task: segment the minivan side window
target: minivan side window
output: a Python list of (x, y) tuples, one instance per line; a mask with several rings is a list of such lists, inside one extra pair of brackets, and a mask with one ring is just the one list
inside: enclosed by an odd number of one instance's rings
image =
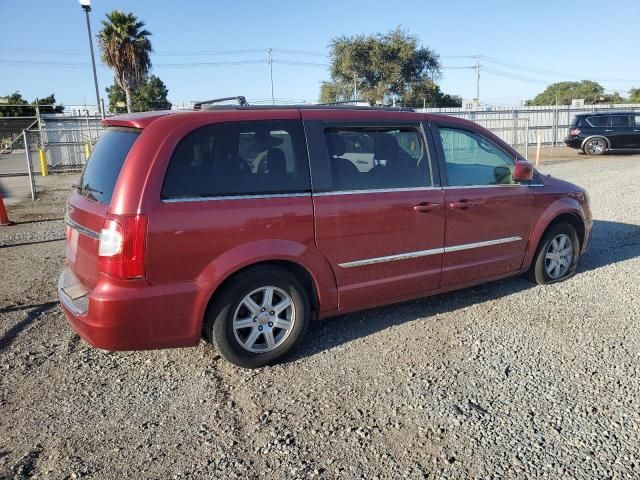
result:
[(481, 135), (465, 130), (442, 127), (438, 128), (445, 160), (447, 177), (450, 186), (470, 186), (514, 184), (512, 174), (516, 160), (493, 143)]
[(327, 145), (332, 182), (334, 191), (407, 188), (432, 186), (428, 157), (421, 134), (417, 129), (393, 127), (349, 127), (347, 128), (332, 128), (325, 130), (325, 138)]
[(182, 139), (174, 151), (166, 173), (162, 190), (162, 198), (208, 197), (250, 195), (284, 194), (310, 192), (310, 180), (302, 127), (298, 121), (275, 120), (277, 121), (235, 122), (205, 126), (192, 132)]

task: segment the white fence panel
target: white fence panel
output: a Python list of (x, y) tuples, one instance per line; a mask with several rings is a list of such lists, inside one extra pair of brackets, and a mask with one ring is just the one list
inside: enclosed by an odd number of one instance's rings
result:
[[(513, 146), (518, 147), (536, 143), (538, 134), (540, 134), (542, 144), (551, 145), (557, 145), (562, 144), (563, 139), (566, 135), (575, 114), (599, 111), (640, 111), (640, 104), (599, 104), (597, 105), (586, 105), (581, 108), (573, 108), (567, 105), (551, 106), (529, 106), (518, 108), (504, 109), (464, 110), (460, 108), (437, 108), (417, 109), (421, 112), (450, 115), (471, 120), (489, 129)], [(510, 127), (514, 132), (509, 133)]]

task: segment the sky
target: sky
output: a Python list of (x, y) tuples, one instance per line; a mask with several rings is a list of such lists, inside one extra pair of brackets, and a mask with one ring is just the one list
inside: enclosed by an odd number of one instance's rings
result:
[[(106, 13), (117, 8), (134, 14), (143, 20), (151, 34), (153, 71), (169, 88), (169, 100), (176, 104), (217, 97), (243, 95), (252, 103), (270, 100), (270, 82), (267, 50), (272, 47), (274, 95), (277, 101), (316, 102), (322, 81), (329, 79), (328, 45), (333, 37), (384, 32), (399, 26), (418, 36), (421, 44), (438, 52), (443, 67), (440, 85), (444, 92), (470, 99), (476, 96), (476, 70), (471, 68), (476, 62), (472, 55), (481, 55), (480, 102), (497, 105), (518, 105), (556, 81), (588, 79), (599, 81), (607, 90), (626, 94), (630, 87), (640, 87), (640, 63), (638, 59), (638, 26), (640, 22), (640, 0), (593, 1), (589, 0), (483, 1), (441, 0), (437, 1), (321, 0), (272, 1), (244, 0), (185, 0), (181, 1), (137, 0), (92, 0), (91, 25), (95, 36)], [(67, 105), (96, 104), (84, 12), (77, 0), (0, 0), (0, 96), (18, 91), (29, 100), (55, 93), (57, 100)], [(100, 63), (97, 43), (94, 39), (98, 61), (98, 80), (101, 92), (114, 81), (112, 73)]]

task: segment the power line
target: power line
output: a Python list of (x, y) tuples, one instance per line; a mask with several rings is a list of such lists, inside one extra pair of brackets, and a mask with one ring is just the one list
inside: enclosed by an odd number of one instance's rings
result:
[(198, 68), (207, 67), (228, 66), (243, 65), (260, 64), (264, 64), (267, 62), (264, 60), (242, 60), (240, 61), (231, 61), (209, 62), (201, 62), (181, 63), (153, 64), (153, 68)]
[(59, 55), (86, 55), (86, 51), (74, 50), (48, 49), (31, 48), (17, 47), (14, 48), (0, 47), (0, 52), (31, 54)]
[[(591, 75), (583, 75), (531, 66), (490, 56), (474, 54), (476, 55), (444, 55), (439, 58), (447, 59), (480, 58), (487, 62), (517, 70), (563, 78), (580, 79), (590, 78), (596, 81), (630, 83), (639, 83), (640, 79), (595, 77)], [(169, 56), (198, 56), (239, 55), (263, 53), (267, 53), (268, 49), (264, 48), (248, 48), (246, 49), (208, 50), (163, 51), (153, 52), (154, 56), (162, 57)], [(8, 53), (49, 55), (78, 56), (85, 56), (86, 52), (78, 50), (20, 47), (0, 47), (0, 52)], [(284, 49), (272, 48), (274, 53), (304, 56), (314, 56), (326, 58), (331, 58), (327, 53), (300, 49)], [(48, 66), (73, 66), (66, 62), (61, 63), (49, 61), (39, 63), (39, 65)], [(18, 64), (26, 65), (30, 61), (14, 60)], [(440, 67), (444, 69), (458, 69), (458, 67)], [(314, 62), (305, 62), (299, 65), (310, 65)], [(75, 66), (84, 66), (84, 64), (76, 64)], [(5, 60), (3, 64), (9, 64)], [(201, 64), (206, 62), (195, 62)]]
[(263, 53), (267, 52), (267, 49), (237, 49), (235, 50), (212, 50), (190, 51), (168, 51), (152, 52), (157, 56), (190, 56), (213, 55), (223, 55), (242, 54)]
[(640, 80), (597, 77), (594, 77), (590, 75), (578, 75), (574, 73), (570, 73), (545, 69), (541, 68), (528, 66), (514, 62), (503, 60), (493, 57), (481, 55), (481, 58), (488, 62), (520, 70), (567, 78), (583, 79), (588, 78), (598, 81), (609, 82), (631, 82), (631, 83), (640, 81)]
[(79, 67), (88, 67), (91, 65), (86, 62), (63, 62), (41, 61), (34, 61), (12, 60), (0, 59), (0, 64), (22, 66), (40, 66), (63, 67), (61, 68), (70, 67), (76, 68)]
[(552, 82), (550, 82), (539, 79), (524, 76), (491, 68), (485, 67), (483, 65), (482, 70), (485, 72), (502, 77), (507, 78), (545, 85), (547, 85)]
[(320, 63), (300, 61), (286, 60), (278, 59), (274, 59), (273, 62), (275, 63), (289, 65), (302, 66), (319, 67), (323, 67), (327, 68), (331, 65), (324, 63)]
[[(192, 56), (215, 55), (254, 54), (252, 53), (266, 53), (270, 49), (264, 48), (253, 48), (249, 49), (210, 50), (161, 51), (153, 51), (154, 56)], [(28, 54), (61, 55), (86, 55), (86, 52), (77, 50), (47, 49), (18, 47), (12, 48), (0, 47), (0, 52)], [(278, 53), (284, 53), (293, 55), (329, 57), (329, 55), (321, 52), (295, 49), (283, 49), (273, 48), (272, 51)]]
[(274, 52), (285, 53), (290, 54), (299, 55), (318, 56), (327, 58), (330, 56), (325, 53), (303, 50), (280, 49), (273, 49)]

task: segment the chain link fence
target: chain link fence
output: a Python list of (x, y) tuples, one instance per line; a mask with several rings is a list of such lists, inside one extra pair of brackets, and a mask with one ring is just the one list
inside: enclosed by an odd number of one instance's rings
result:
[(5, 154), (10, 153), (15, 150), (20, 150), (24, 149), (23, 130), (27, 129), (33, 126), (37, 123), (37, 117), (0, 117), (0, 154)]
[(48, 173), (74, 172), (82, 170), (92, 149), (104, 130), (99, 118), (91, 117), (64, 117), (56, 116), (52, 117), (42, 116), (39, 130), (35, 124), (31, 129), (25, 130), (31, 160), (36, 170), (41, 171), (40, 163), (45, 162)]
[(47, 129), (41, 131), (41, 143), (49, 172), (53, 173), (60, 172), (79, 171), (83, 168), (94, 145), (97, 141), (103, 129), (76, 129)]

